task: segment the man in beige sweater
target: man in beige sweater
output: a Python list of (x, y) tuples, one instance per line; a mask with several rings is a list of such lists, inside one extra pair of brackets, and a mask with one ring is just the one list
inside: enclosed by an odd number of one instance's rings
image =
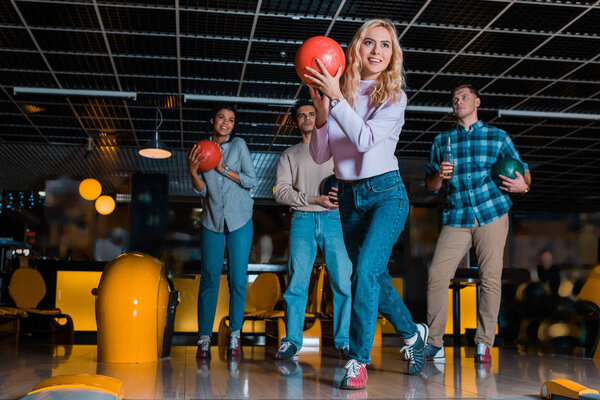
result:
[(343, 357), (347, 355), (349, 340), (348, 336), (351, 302), (351, 263), (348, 257), (344, 243), (338, 207), (327, 194), (319, 194), (320, 183), (333, 172), (333, 159), (319, 165), (314, 162), (309, 152), (309, 143), (315, 127), (316, 111), (312, 103), (306, 100), (298, 100), (292, 111), (292, 116), (302, 136), (302, 142), (291, 147), (283, 152), (278, 162), (275, 192), (275, 198), (278, 203), (290, 206), (293, 211), (289, 238), (290, 254), (288, 264), (288, 286), (285, 292), (287, 336), (282, 340), (282, 344), (274, 359), (296, 359), (301, 348), (309, 282), (318, 247), (323, 251), (333, 293), (334, 327), (335, 346)]

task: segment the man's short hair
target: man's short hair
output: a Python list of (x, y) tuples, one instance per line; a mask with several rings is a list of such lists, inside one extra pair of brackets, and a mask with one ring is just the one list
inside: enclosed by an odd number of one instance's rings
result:
[(468, 83), (463, 83), (454, 87), (451, 91), (451, 99), (457, 91), (464, 88), (468, 89), (477, 97), (479, 97), (479, 95), (477, 90), (472, 84)]
[(298, 109), (304, 106), (310, 106), (315, 107), (311, 100), (307, 99), (300, 99), (295, 102), (295, 103), (292, 109), (291, 114), (294, 121), (295, 122), (296, 122)]

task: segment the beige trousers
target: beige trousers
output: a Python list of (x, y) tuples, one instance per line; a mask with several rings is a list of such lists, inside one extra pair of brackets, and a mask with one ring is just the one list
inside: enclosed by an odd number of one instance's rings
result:
[(459, 227), (443, 226), (438, 239), (431, 264), (428, 271), (427, 302), (427, 322), (430, 328), (428, 342), (434, 346), (439, 347), (443, 346), (443, 336), (447, 322), (448, 306), (448, 290), (451, 279), (454, 275), (460, 261), (473, 244), (475, 248), (479, 267), (479, 275), (481, 280), (480, 295), (475, 342), (493, 346), (501, 296), (501, 278), (503, 266), (503, 256), (508, 230), (508, 213), (482, 227), (477, 220), (474, 227)]

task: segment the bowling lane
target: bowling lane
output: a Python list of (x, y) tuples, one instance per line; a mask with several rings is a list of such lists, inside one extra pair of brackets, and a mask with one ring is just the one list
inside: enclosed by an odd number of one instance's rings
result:
[(408, 375), (397, 348), (388, 347), (373, 350), (367, 389), (359, 392), (339, 390), (339, 383), (344, 373), (344, 362), (338, 359), (332, 349), (301, 353), (298, 361), (272, 361), (272, 352), (261, 346), (245, 346), (242, 359), (228, 362), (223, 349), (212, 347), (213, 360), (198, 362), (195, 358), (195, 347), (174, 346), (170, 358), (161, 360), (157, 363), (135, 364), (97, 363), (96, 346), (90, 345), (60, 346), (23, 344), (17, 349), (10, 345), (0, 345), (0, 399), (17, 399), (23, 396), (39, 381), (56, 375), (77, 374), (101, 374), (121, 379), (125, 384), (125, 399), (275, 398), (439, 398), (518, 398), (537, 397), (542, 383), (547, 380), (560, 378), (573, 380), (593, 389), (600, 389), (600, 362), (589, 359), (567, 356), (540, 355), (535, 351), (528, 352), (511, 349), (493, 349), (494, 364), (490, 365), (474, 365), (474, 348), (446, 349), (446, 364), (427, 363), (420, 375), (412, 376)]

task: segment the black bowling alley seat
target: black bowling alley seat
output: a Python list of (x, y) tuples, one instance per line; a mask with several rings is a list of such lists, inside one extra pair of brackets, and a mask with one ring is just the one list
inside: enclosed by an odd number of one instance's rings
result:
[(67, 314), (62, 313), (60, 309), (41, 309), (36, 308), (46, 293), (46, 285), (40, 273), (35, 268), (21, 267), (14, 271), (10, 279), (8, 288), (10, 296), (14, 302), (16, 307), (7, 307), (7, 312), (11, 310), (21, 317), (20, 330), (21, 337), (25, 336), (37, 341), (48, 342), (55, 344), (74, 344), (74, 328), (72, 318)]

